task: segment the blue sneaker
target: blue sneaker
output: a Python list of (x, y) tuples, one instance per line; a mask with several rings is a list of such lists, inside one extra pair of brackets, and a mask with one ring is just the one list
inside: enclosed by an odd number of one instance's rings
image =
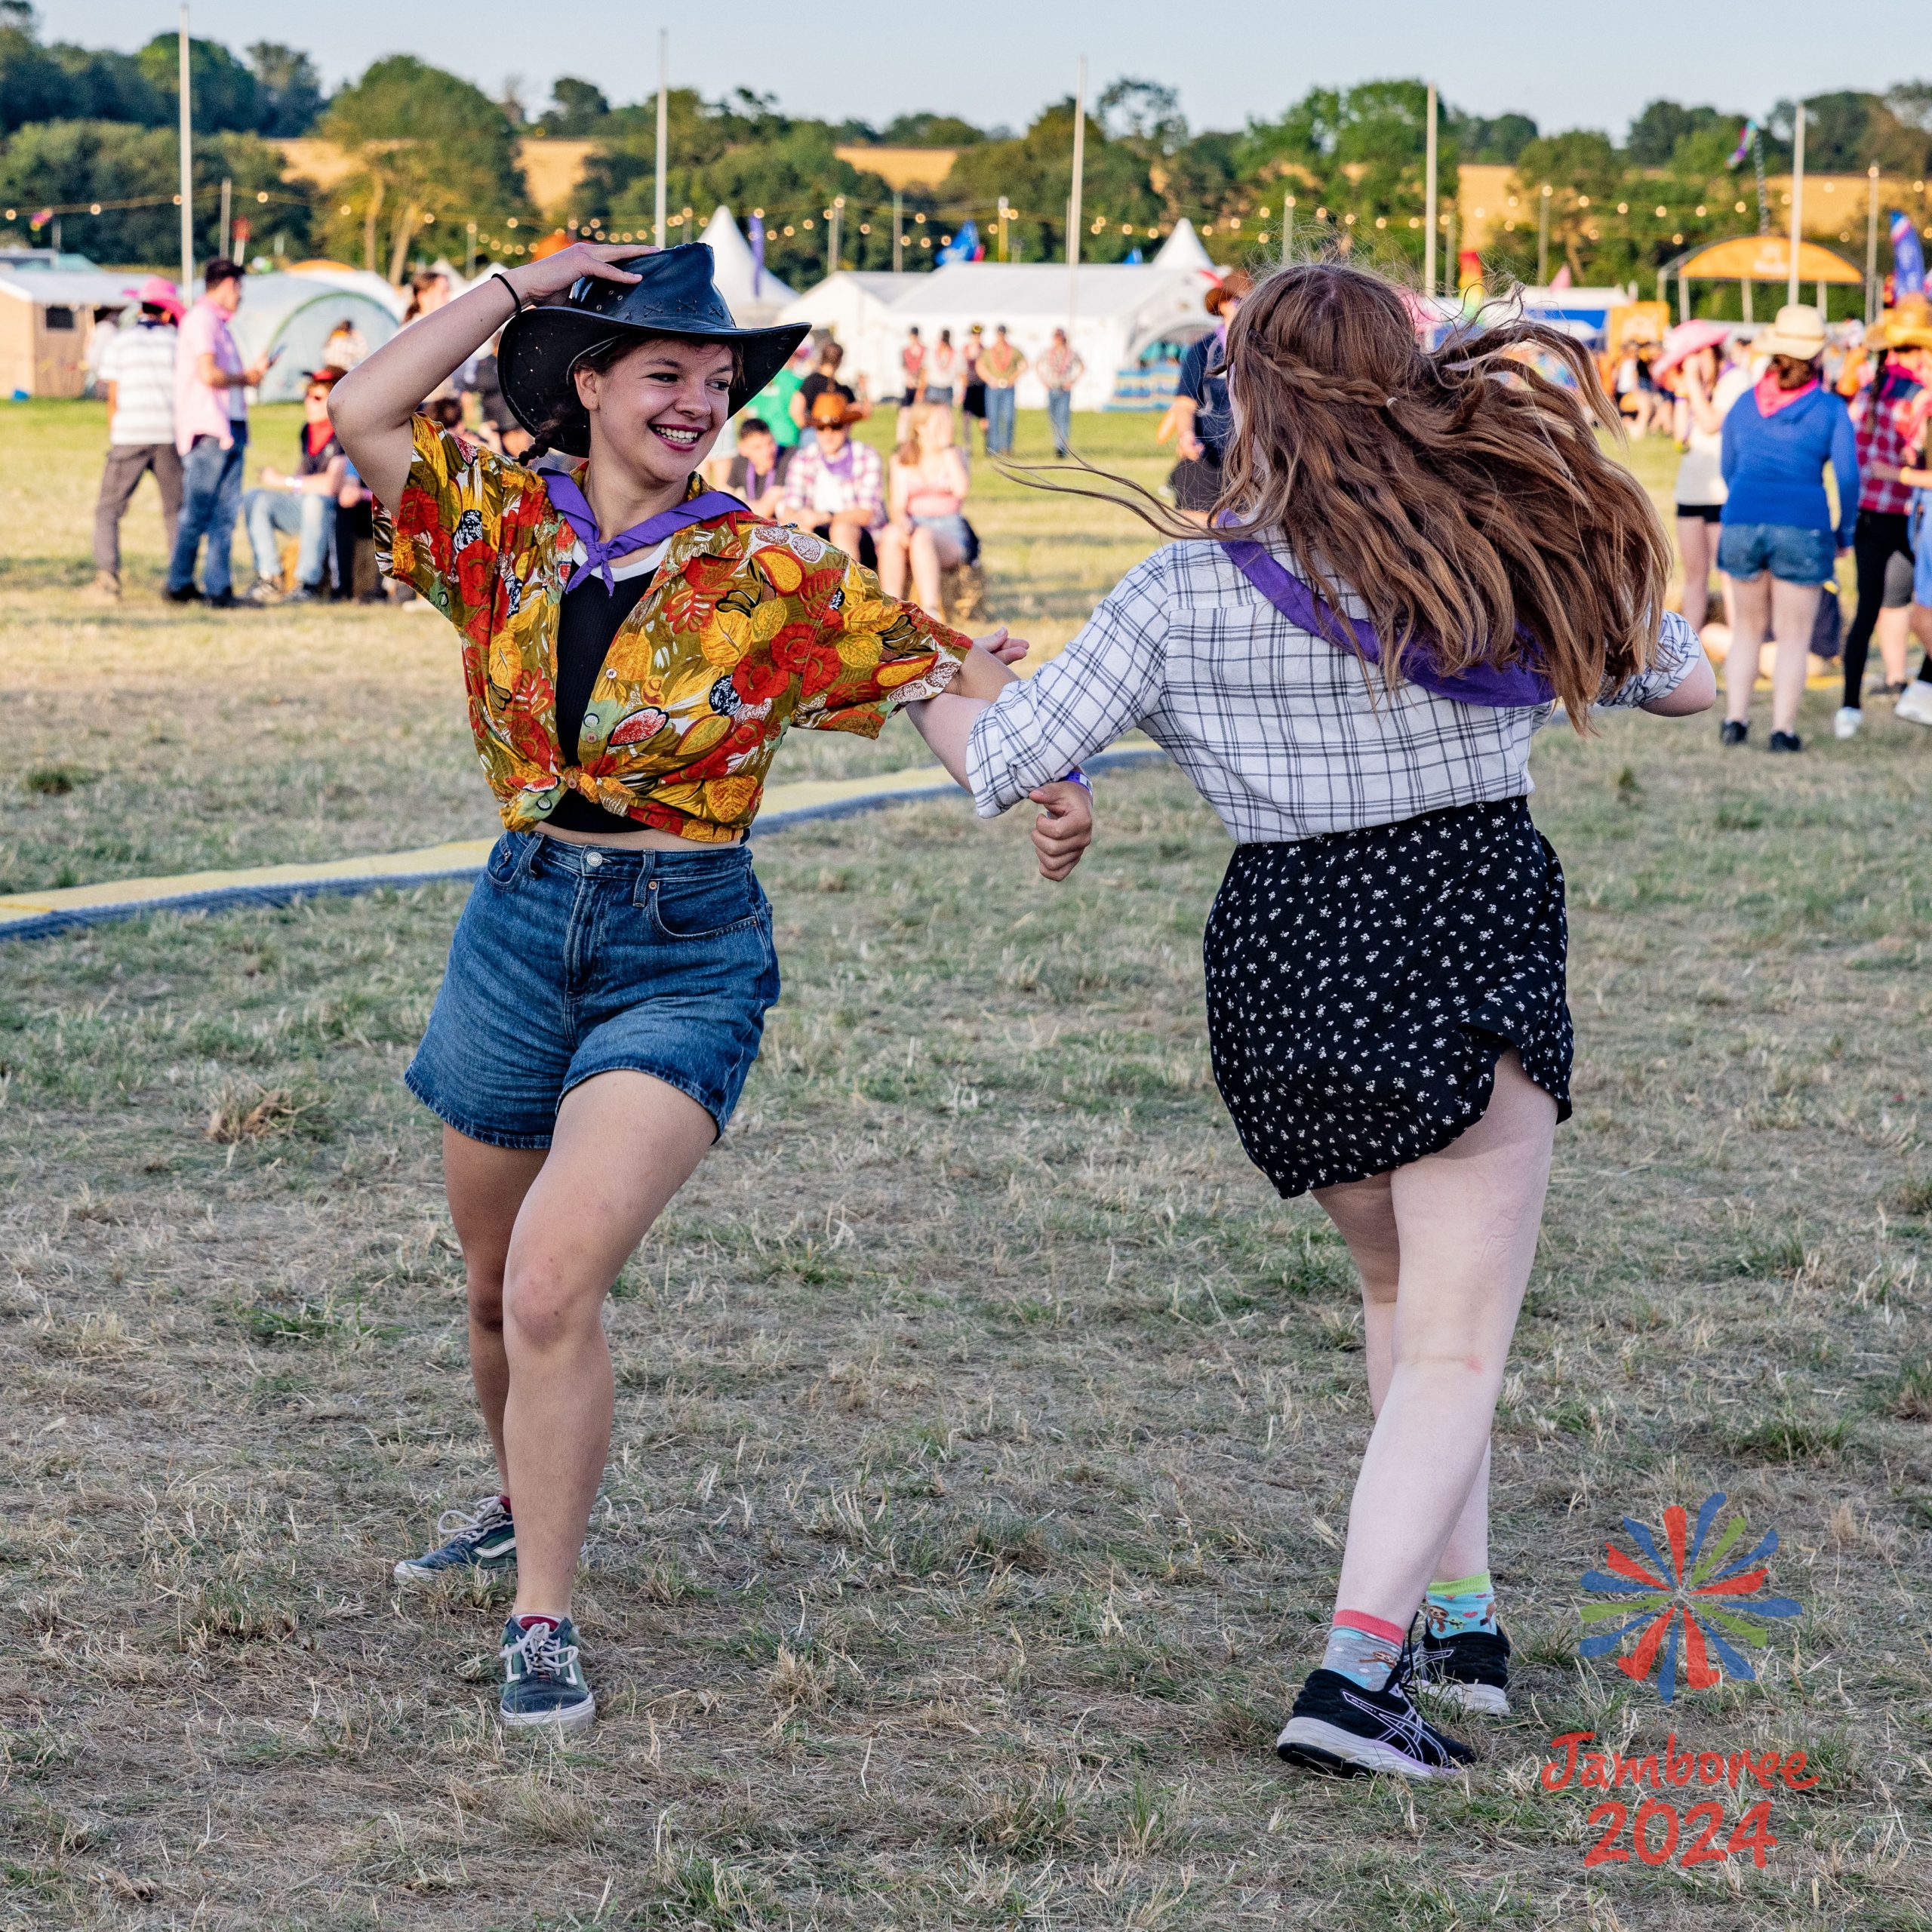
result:
[(507, 1574), (515, 1571), (516, 1563), (515, 1530), (510, 1512), (500, 1494), (481, 1498), (469, 1512), (455, 1509), (444, 1512), (437, 1521), (437, 1533), (448, 1540), (416, 1559), (398, 1561), (392, 1570), (396, 1582), (420, 1586), (459, 1571)]
[(589, 1730), (595, 1718), (595, 1701), (582, 1668), (574, 1625), (568, 1617), (554, 1625), (539, 1617), (526, 1627), (513, 1615), (506, 1623), (500, 1651), (506, 1668), (506, 1681), (500, 1701), (500, 1719), (506, 1729), (548, 1726), (568, 1734)]

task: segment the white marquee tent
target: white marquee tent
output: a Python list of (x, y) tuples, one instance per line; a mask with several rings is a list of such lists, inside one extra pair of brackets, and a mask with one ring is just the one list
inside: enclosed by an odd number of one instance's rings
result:
[[(916, 325), (928, 344), (946, 328), (956, 345), (964, 342), (973, 323), (981, 323), (988, 337), (999, 322), (1032, 363), (1048, 348), (1054, 328), (1064, 327), (1087, 368), (1074, 393), (1074, 407), (1084, 411), (1105, 408), (1115, 398), (1118, 378), (1157, 343), (1185, 344), (1214, 326), (1202, 300), (1213, 276), (1190, 266), (1083, 265), (1074, 277), (1063, 264), (951, 263), (929, 273), (894, 275), (841, 272), (787, 304), (780, 318), (832, 331), (848, 352), (844, 374), (863, 376), (875, 399), (894, 394), (903, 386), (900, 354), (908, 330)], [(1044, 389), (1029, 371), (1018, 386), (1020, 407), (1043, 408)]]
[(712, 248), (715, 259), (715, 282), (739, 325), (762, 327), (781, 319), (780, 312), (796, 300), (795, 292), (768, 268), (756, 274), (757, 289), (752, 288), (756, 266), (749, 245), (726, 206), (719, 205), (698, 239)]
[(1163, 269), (1200, 271), (1218, 279), (1219, 272), (1214, 266), (1191, 220), (1183, 216), (1152, 258), (1152, 266)]

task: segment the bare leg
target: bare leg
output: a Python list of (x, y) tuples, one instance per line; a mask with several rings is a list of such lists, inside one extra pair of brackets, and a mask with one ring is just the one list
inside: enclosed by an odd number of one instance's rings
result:
[(1700, 517), (1681, 517), (1675, 525), (1684, 570), (1682, 614), (1694, 630), (1701, 632), (1708, 620), (1709, 577), (1715, 555), (1715, 526)]
[(942, 567), (940, 551), (931, 529), (921, 526), (912, 530), (909, 549), (911, 568), (917, 603), (928, 614), (943, 623), (944, 615), (941, 583)]
[(560, 1109), (551, 1152), (518, 1212), (508, 1256), (504, 1296), (505, 1337), (510, 1380), (503, 1424), (512, 1494), (517, 1500), (519, 1614), (568, 1615), (583, 1540), (609, 1449), (614, 1397), (611, 1361), (601, 1320), (604, 1299), (626, 1259), (713, 1142), (711, 1116), (681, 1092), (642, 1072), (617, 1071), (596, 1076), (571, 1091)]
[(1554, 1101), (1530, 1081), (1513, 1051), (1498, 1060), (1491, 1103), (1484, 1118), (1443, 1151), (1395, 1170), (1389, 1178), (1400, 1258), (1390, 1381), (1355, 1487), (1337, 1605), (1406, 1626), (1418, 1607), (1481, 1470), (1513, 1327), (1534, 1254), (1547, 1181), (1556, 1110)]
[(831, 519), (829, 540), (832, 545), (856, 561), (860, 555), (860, 540), (867, 526), (857, 516), (841, 515)]
[(1724, 580), (1732, 594), (1732, 639), (1724, 665), (1727, 721), (1742, 722), (1748, 720), (1753, 691), (1758, 673), (1762, 645), (1771, 627), (1771, 592), (1769, 576), (1763, 573), (1748, 580), (1727, 577)]
[(897, 600), (904, 598), (909, 572), (909, 532), (906, 528), (895, 522), (889, 523), (876, 534), (881, 587), (886, 597)]
[(1819, 608), (1821, 586), (1789, 583), (1774, 578), (1770, 584), (1773, 629), (1777, 641), (1774, 663), (1773, 730), (1795, 733), (1805, 688), (1809, 646)]
[(547, 1157), (543, 1150), (510, 1149), (488, 1146), (445, 1126), (443, 1139), (446, 1192), (466, 1273), (469, 1350), (473, 1385), (494, 1447), (502, 1491), (510, 1494), (503, 1432), (503, 1412), (510, 1380), (503, 1334), (503, 1299), (505, 1266), (518, 1210)]
[(1881, 656), (1884, 678), (1887, 684), (1899, 685), (1906, 682), (1908, 649), (1911, 623), (1911, 608), (1906, 606), (1881, 610), (1874, 632)]
[[(1389, 1174), (1386, 1174), (1316, 1192), (1315, 1198), (1345, 1238), (1360, 1278), (1363, 1299), (1366, 1366), (1373, 1414), (1380, 1416), (1393, 1374), (1400, 1250)], [(1487, 1571), (1490, 1458), (1487, 1451), (1431, 1577), (1463, 1577)]]

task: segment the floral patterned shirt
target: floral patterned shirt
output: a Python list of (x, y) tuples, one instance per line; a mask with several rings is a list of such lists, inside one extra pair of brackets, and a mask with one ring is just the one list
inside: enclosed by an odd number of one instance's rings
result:
[(875, 737), (893, 709), (944, 691), (971, 647), (971, 640), (881, 592), (874, 574), (814, 535), (764, 521), (749, 511), (692, 525), (670, 538), (654, 584), (617, 631), (593, 688), (572, 764), (559, 749), (555, 709), (561, 600), (586, 552), (551, 503), (540, 475), (418, 416), (414, 421), (415, 457), (395, 515), (379, 519), (378, 549), (384, 569), (439, 609), (460, 630), (472, 737), (506, 827), (526, 830), (546, 819), (568, 789), (641, 825), (709, 842), (731, 841), (752, 823), (779, 741), (789, 724)]

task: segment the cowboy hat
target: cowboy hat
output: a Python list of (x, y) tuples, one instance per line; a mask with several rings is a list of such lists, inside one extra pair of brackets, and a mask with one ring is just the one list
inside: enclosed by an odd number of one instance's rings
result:
[(1866, 333), (1865, 344), (1869, 349), (1932, 349), (1932, 306), (1924, 295), (1909, 294), (1900, 297), (1895, 306), (1882, 315)]
[(1238, 266), (1229, 269), (1203, 296), (1204, 306), (1210, 314), (1218, 318), (1228, 302), (1242, 300), (1252, 291), (1252, 278), (1246, 270)]
[(629, 285), (597, 277), (580, 278), (562, 301), (523, 308), (504, 327), (498, 354), (499, 379), (506, 402), (521, 426), (568, 454), (587, 455), (589, 447), (589, 416), (577, 396), (573, 373), (586, 354), (629, 338), (668, 337), (728, 346), (738, 351), (740, 369), (731, 385), (728, 408), (734, 415), (777, 374), (810, 330), (804, 323), (755, 329), (739, 328), (714, 284), (714, 256), (707, 244), (691, 243), (622, 260), (615, 265), (641, 278)]
[(819, 394), (814, 400), (809, 414), (809, 425), (814, 428), (843, 427), (863, 419), (864, 412), (851, 404), (835, 390), (827, 390)]
[(149, 276), (134, 292), (135, 300), (143, 306), (160, 309), (178, 325), (182, 319), (185, 309), (175, 285), (159, 276)]
[(1781, 306), (1772, 326), (1755, 337), (1749, 346), (1753, 356), (1783, 356), (1803, 361), (1813, 361), (1823, 354), (1826, 345), (1825, 324), (1817, 307), (1799, 303)]
[(1730, 325), (1721, 321), (1700, 319), (1684, 322), (1669, 330), (1665, 337), (1662, 354), (1653, 362), (1652, 374), (1661, 377), (1703, 349), (1720, 347), (1730, 332)]

